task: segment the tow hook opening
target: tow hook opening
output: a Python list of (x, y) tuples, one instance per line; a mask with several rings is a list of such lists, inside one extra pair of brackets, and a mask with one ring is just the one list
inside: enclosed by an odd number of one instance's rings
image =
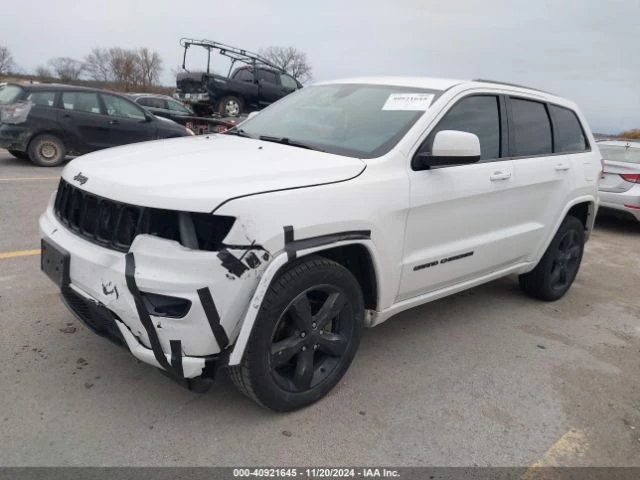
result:
[(140, 291), (140, 292), (145, 308), (150, 315), (161, 317), (178, 319), (186, 316), (190, 309), (192, 304), (190, 300), (182, 298), (163, 295)]

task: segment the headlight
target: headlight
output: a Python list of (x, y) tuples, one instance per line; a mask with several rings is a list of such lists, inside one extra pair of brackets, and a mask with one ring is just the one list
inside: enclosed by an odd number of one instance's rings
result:
[(195, 133), (189, 128), (185, 127), (186, 130), (189, 135), (195, 135)]

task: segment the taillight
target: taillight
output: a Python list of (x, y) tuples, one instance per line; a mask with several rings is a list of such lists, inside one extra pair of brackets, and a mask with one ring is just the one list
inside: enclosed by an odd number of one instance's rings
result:
[(640, 183), (640, 174), (620, 174), (620, 178), (621, 177), (626, 181), (633, 183)]

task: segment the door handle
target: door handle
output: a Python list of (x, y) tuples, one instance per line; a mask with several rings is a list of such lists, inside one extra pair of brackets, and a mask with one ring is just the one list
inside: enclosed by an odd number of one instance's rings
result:
[(119, 123), (119, 121), (114, 119), (115, 120), (111, 120), (107, 123), (109, 123), (109, 125), (115, 125)]
[(555, 170), (559, 172), (562, 171), (568, 171), (571, 167), (569, 163), (559, 163), (554, 166)]
[(496, 171), (498, 172), (494, 172), (490, 177), (490, 180), (493, 181), (507, 180), (510, 179), (512, 175), (511, 172), (506, 172)]

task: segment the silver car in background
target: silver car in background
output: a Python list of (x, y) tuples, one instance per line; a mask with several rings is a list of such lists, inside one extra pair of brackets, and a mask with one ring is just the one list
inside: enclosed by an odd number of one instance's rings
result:
[(604, 169), (599, 183), (600, 203), (600, 211), (615, 214), (640, 221), (640, 140), (614, 140), (597, 142), (598, 146), (604, 160)]

